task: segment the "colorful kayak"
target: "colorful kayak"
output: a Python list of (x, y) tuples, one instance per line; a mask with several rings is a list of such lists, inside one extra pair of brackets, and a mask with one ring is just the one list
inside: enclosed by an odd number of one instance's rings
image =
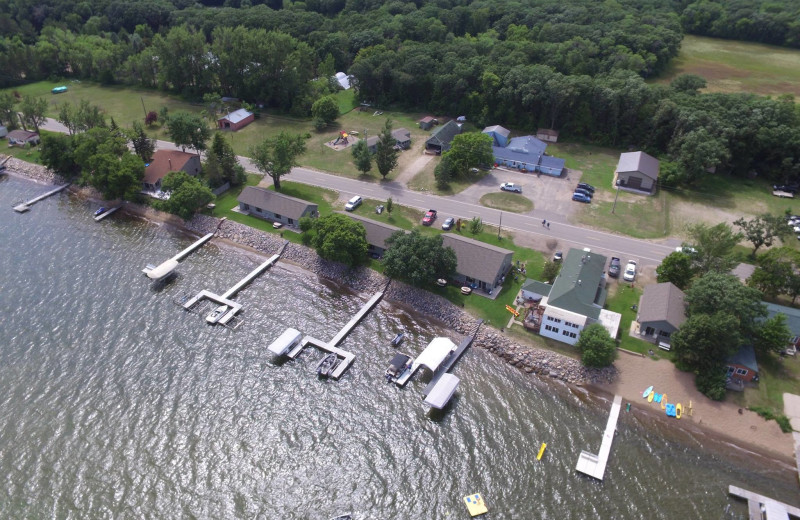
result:
[(652, 402), (654, 400), (655, 394), (654, 392), (651, 392), (648, 396), (647, 398), (648, 402)]
[(668, 402), (667, 399), (667, 394), (663, 394), (662, 397), (661, 404), (661, 408), (664, 409), (665, 409)]
[(678, 403), (676, 406), (676, 418), (679, 419), (681, 418), (682, 412), (682, 407), (681, 403)]
[(648, 398), (648, 396), (652, 393), (653, 389), (653, 386), (650, 386), (643, 392), (642, 397), (644, 398)]
[(654, 402), (659, 403), (661, 402), (663, 395), (664, 394), (656, 394), (655, 393)]
[(547, 446), (547, 444), (546, 443), (542, 443), (542, 444), (539, 451), (537, 456), (537, 460), (541, 460), (542, 457)]

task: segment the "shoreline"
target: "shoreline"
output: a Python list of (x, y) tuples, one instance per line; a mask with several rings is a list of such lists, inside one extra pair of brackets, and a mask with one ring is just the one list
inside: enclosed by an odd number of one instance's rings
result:
[[(647, 419), (639, 422), (649, 429), (654, 428), (662, 433), (669, 432), (702, 449), (708, 448), (695, 437), (699, 434), (714, 444), (713, 451), (740, 460), (743, 453), (751, 452), (780, 465), (780, 474), (792, 472), (797, 480), (792, 435), (782, 433), (775, 421), (767, 421), (751, 411), (738, 411), (733, 403), (710, 401), (695, 390), (691, 374), (678, 372), (672, 363), (665, 360), (656, 361), (620, 353), (613, 366), (603, 369), (587, 369), (576, 360), (545, 349), (518, 345), (497, 330), (485, 325), (480, 328), (475, 340), (475, 345), (496, 355), (503, 361), (527, 373), (546, 377), (536, 378), (543, 384), (552, 384), (551, 379), (564, 383), (571, 392), (584, 392), (592, 399), (610, 400), (616, 393), (632, 404), (631, 411)], [(461, 335), (472, 333), (477, 325), (477, 319), (441, 296), (393, 280), (383, 299), (427, 320), (436, 320)], [(364, 267), (353, 269), (321, 259), (313, 249), (290, 242), (280, 259), (358, 294), (382, 289), (388, 279), (381, 274)], [(216, 236), (230, 246), (261, 255), (274, 254), (285, 240), (277, 236), (226, 219)], [(697, 411), (691, 418), (686, 413), (679, 424), (676, 419), (669, 419), (641, 398), (641, 378), (649, 382), (658, 379), (669, 394), (676, 396), (670, 403), (691, 395)], [(123, 208), (124, 212), (153, 222), (164, 223), (180, 232), (202, 235), (215, 230), (220, 219), (197, 214), (190, 221), (143, 206), (130, 203)], [(9, 175), (50, 185), (63, 180), (42, 166), (12, 158), (7, 165)], [(104, 202), (94, 189), (73, 186), (68, 190), (82, 198)], [(658, 367), (645, 363), (666, 363)]]

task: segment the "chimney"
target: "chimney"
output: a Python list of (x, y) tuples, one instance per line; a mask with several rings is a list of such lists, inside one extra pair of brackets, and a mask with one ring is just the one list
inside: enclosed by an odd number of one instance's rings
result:
[(171, 158), (168, 158), (169, 167), (169, 171), (173, 171), (172, 170)]

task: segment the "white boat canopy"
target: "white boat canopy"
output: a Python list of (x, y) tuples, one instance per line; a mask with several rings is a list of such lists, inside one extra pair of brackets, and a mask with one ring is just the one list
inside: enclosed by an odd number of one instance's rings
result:
[(283, 333), (268, 346), (269, 351), (277, 355), (283, 355), (302, 338), (302, 334), (294, 328), (287, 328)]
[(147, 277), (154, 280), (159, 280), (170, 274), (179, 264), (179, 262), (173, 259), (171, 259), (164, 262), (158, 266), (154, 269), (150, 270), (146, 269), (144, 271)]
[(434, 372), (447, 357), (450, 352), (454, 350), (456, 346), (452, 341), (445, 337), (438, 337), (433, 339), (425, 349), (416, 359), (414, 363), (415, 367), (424, 366)]
[(441, 409), (445, 407), (455, 392), (460, 381), (458, 377), (450, 373), (446, 373), (441, 376), (438, 382), (431, 391), (425, 398), (424, 402), (430, 406), (437, 409)]

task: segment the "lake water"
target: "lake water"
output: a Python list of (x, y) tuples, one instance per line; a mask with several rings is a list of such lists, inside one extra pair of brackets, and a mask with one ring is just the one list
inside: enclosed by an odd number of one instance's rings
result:
[[(117, 214), (98, 224), (90, 216), (96, 206), (64, 193), (37, 204), (25, 215), (13, 213), (12, 204), (44, 192), (48, 188), (20, 179), (0, 179), (0, 307), (3, 311), (0, 353), (0, 518), (210, 518), (325, 519), (350, 510), (356, 519), (468, 519), (461, 497), (480, 491), (495, 519), (572, 518), (657, 519), (746, 518), (746, 505), (726, 496), (729, 483), (796, 504), (798, 486), (790, 470), (730, 449), (726, 455), (702, 449), (709, 439), (658, 429), (653, 420), (623, 410), (603, 483), (573, 471), (581, 449), (598, 452), (610, 403), (524, 374), (479, 348), (470, 349), (453, 370), (462, 381), (452, 405), (443, 413), (430, 414), (421, 400), (426, 378), (417, 376), (403, 391), (384, 382), (382, 375), (394, 351), (388, 341), (401, 329), (408, 334), (401, 351), (418, 354), (432, 338), (449, 333), (384, 301), (340, 345), (358, 357), (339, 382), (318, 379), (313, 369), (323, 353), (309, 348), (295, 361), (274, 361), (265, 347), (289, 325), (321, 339), (330, 339), (372, 294), (353, 293), (279, 262), (234, 298), (245, 306), (245, 323), (237, 330), (208, 326), (201, 316), (183, 311), (172, 300), (207, 289), (221, 294), (264, 259), (212, 241), (180, 264), (178, 278), (157, 289), (140, 272), (147, 263), (161, 263), (194, 240), (160, 224)], [(534, 460), (541, 442), (549, 443), (543, 461)]]

